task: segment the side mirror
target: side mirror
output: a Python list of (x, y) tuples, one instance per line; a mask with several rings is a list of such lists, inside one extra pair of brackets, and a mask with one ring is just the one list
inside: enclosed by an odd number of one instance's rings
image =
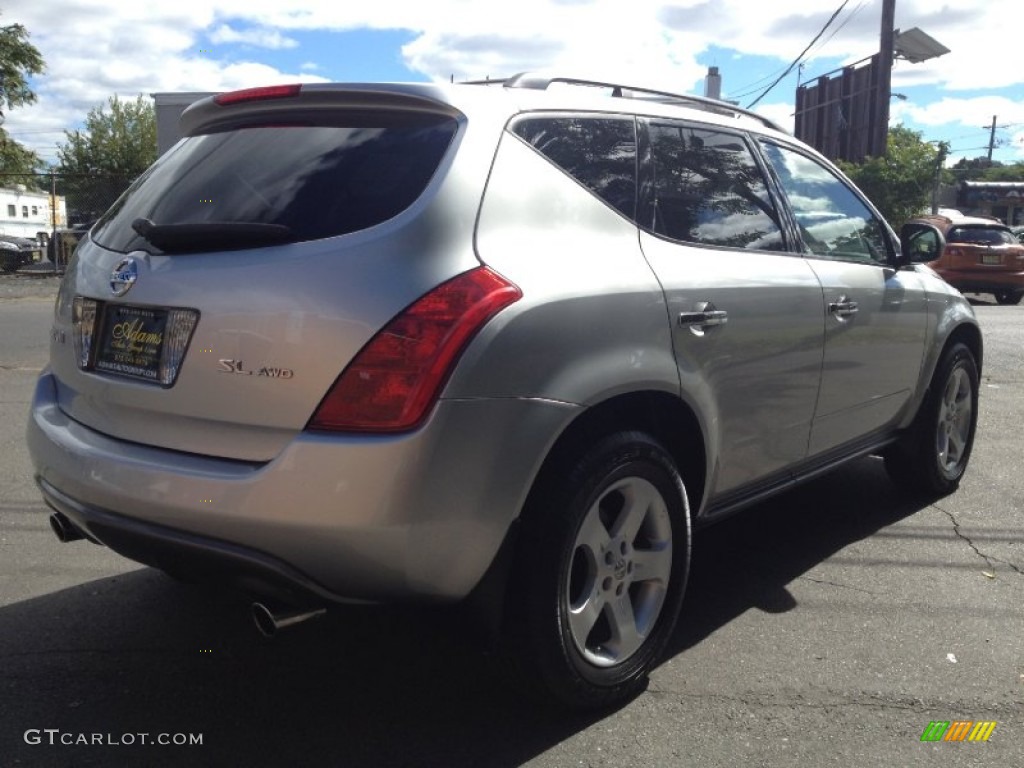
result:
[(946, 243), (941, 231), (931, 224), (914, 222), (902, 225), (900, 232), (901, 254), (899, 261), (901, 266), (934, 261), (941, 256)]

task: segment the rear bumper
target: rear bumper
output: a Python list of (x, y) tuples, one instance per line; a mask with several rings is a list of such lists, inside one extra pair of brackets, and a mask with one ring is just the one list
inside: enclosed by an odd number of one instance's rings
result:
[(387, 437), (298, 434), (274, 461), (258, 464), (198, 456), (115, 440), (70, 419), (57, 407), (53, 377), (47, 371), (37, 382), (28, 428), (28, 443), (38, 482), (48, 503), (95, 539), (132, 559), (169, 570), (196, 570), (281, 599), (379, 602), (406, 599), (456, 600), (466, 597), (487, 570), (519, 510), (551, 441), (576, 413), (576, 406), (529, 399), (442, 400), (425, 426), (413, 434)]
[(284, 561), (259, 551), (210, 538), (145, 522), (81, 503), (65, 495), (44, 480), (36, 478), (46, 504), (69, 519), (75, 527), (94, 541), (105, 545), (127, 558), (176, 574), (184, 574), (228, 583), (262, 597), (271, 598), (285, 605), (314, 605), (343, 600)]
[(1014, 272), (993, 272), (981, 270), (959, 270), (940, 273), (944, 280), (962, 292), (972, 292), (989, 293), (1009, 291), (1024, 291), (1024, 271)]

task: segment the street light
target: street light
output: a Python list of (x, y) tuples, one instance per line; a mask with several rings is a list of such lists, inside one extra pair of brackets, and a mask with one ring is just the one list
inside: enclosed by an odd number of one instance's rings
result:
[(896, 30), (894, 45), (894, 50), (897, 58), (903, 59), (911, 63), (918, 63), (947, 54), (950, 50), (917, 27), (902, 32)]
[(916, 27), (901, 34), (894, 28), (895, 10), (895, 0), (883, 0), (881, 24), (877, 99), (875, 103), (875, 139), (873, 143), (879, 156), (885, 154), (888, 135), (889, 104), (891, 99), (891, 75), (894, 58), (900, 57), (915, 63), (927, 60), (950, 52), (947, 48)]

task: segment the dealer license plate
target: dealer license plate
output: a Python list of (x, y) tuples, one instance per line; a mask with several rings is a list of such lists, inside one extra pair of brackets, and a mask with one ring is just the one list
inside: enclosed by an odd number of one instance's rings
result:
[(106, 307), (94, 365), (95, 370), (161, 383), (161, 364), (167, 329), (168, 310), (113, 304)]

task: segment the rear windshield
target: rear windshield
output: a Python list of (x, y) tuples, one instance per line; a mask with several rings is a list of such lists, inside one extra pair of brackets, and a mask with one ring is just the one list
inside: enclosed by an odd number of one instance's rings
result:
[(988, 245), (1016, 244), (1018, 242), (1010, 231), (996, 227), (976, 226), (952, 227), (947, 234), (947, 243), (962, 243)]
[[(282, 125), (245, 127), (186, 138), (148, 170), (100, 220), (92, 232), (92, 239), (108, 249), (125, 252), (138, 249), (159, 253), (162, 249), (141, 236), (131, 224), (141, 218), (158, 228), (186, 229), (191, 237), (200, 239), (218, 224), (272, 226), (286, 242), (307, 241), (354, 232), (388, 220), (410, 206), (423, 191), (441, 161), (456, 131), (456, 120), (446, 116), (377, 113), (343, 125)], [(188, 243), (180, 250), (196, 250), (202, 243)], [(163, 252), (178, 250), (164, 243)]]

